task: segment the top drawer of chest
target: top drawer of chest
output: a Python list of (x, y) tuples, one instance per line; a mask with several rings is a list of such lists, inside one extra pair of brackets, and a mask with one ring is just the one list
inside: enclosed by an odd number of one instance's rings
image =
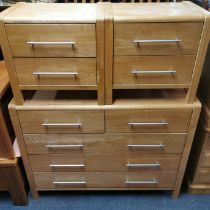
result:
[(114, 54), (117, 55), (192, 55), (196, 54), (202, 32), (203, 24), (202, 22), (183, 22), (179, 23), (114, 23)]
[(13, 57), (96, 57), (96, 45), (95, 24), (6, 24), (5, 26), (9, 44), (10, 49)]

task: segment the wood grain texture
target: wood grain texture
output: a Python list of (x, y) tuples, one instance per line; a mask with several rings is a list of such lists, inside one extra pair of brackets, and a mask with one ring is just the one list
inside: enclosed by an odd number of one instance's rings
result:
[[(96, 45), (95, 28), (95, 24), (33, 24), (6, 24), (5, 26), (11, 52), (12, 56), (17, 57), (96, 57)], [(63, 42), (72, 41), (76, 42), (74, 46), (70, 45), (35, 45), (33, 49), (32, 44), (27, 44), (28, 41), (43, 42)]]
[(22, 173), (19, 166), (18, 161), (18, 159), (14, 158), (16, 159), (4, 161), (0, 161), (0, 173), (1, 173), (3, 177), (2, 178), (6, 186), (6, 188), (9, 192), (12, 198), (14, 205), (26, 205), (28, 204), (28, 200), (27, 195), (25, 188), (25, 184), (23, 178)]
[[(117, 173), (110, 172), (84, 173), (79, 172), (67, 173), (58, 172), (56, 173), (49, 173), (39, 172), (34, 174), (36, 185), (38, 190), (51, 189), (58, 190), (67, 189), (82, 188), (80, 189), (87, 188), (128, 188), (126, 189), (134, 188), (139, 189), (146, 188), (150, 189), (152, 188), (157, 190), (159, 188), (167, 188), (172, 189), (175, 183), (176, 173), (172, 172), (165, 172), (159, 173), (161, 172), (145, 173)], [(160, 182), (157, 184), (150, 184), (128, 185), (124, 183), (128, 179), (134, 181), (145, 181), (157, 179)], [(84, 185), (58, 185), (51, 183), (54, 181), (85, 181), (88, 183)]]
[(205, 17), (206, 11), (203, 9), (196, 9), (200, 7), (196, 5), (194, 5), (194, 6), (186, 4), (184, 0), (184, 2), (176, 2), (175, 8), (173, 2), (167, 3), (162, 3), (160, 4), (155, 2), (147, 4), (143, 3), (129, 3), (113, 4), (114, 21), (117, 22), (127, 22), (131, 23), (136, 22), (182, 22), (189, 21), (189, 20), (193, 22), (203, 21)]
[[(181, 86), (189, 87), (191, 80), (195, 60), (195, 56), (114, 56), (114, 67), (113, 84), (114, 88), (118, 87), (123, 88), (127, 85), (131, 88), (140, 88), (141, 86), (148, 85), (148, 89), (150, 84), (155, 85), (162, 89), (166, 85), (173, 85), (177, 88), (179, 88), (179, 84)], [(163, 74), (159, 73), (155, 74), (151, 73), (152, 74), (133, 74), (130, 72), (135, 70), (138, 71), (154, 71), (163, 70), (161, 71), (173, 70), (177, 72), (175, 73)]]
[(105, 8), (105, 73), (105, 92), (106, 104), (110, 105), (111, 103), (112, 105), (112, 96), (113, 70), (113, 44), (114, 34), (113, 27), (114, 29), (113, 23), (112, 4), (110, 3), (106, 3)]
[[(155, 132), (159, 133), (164, 132), (164, 133), (177, 132), (187, 132), (191, 118), (192, 110), (165, 110), (125, 110), (121, 109), (123, 110), (106, 110), (105, 114), (106, 132), (126, 132), (130, 133), (141, 132)], [(133, 123), (157, 123), (164, 122), (169, 123), (166, 125), (140, 125), (132, 126), (127, 124), (132, 122)]]
[(37, 198), (39, 197), (34, 180), (34, 178), (31, 169), (30, 163), (28, 157), (28, 155), (26, 149), (25, 144), (22, 133), (21, 126), (19, 122), (19, 119), (17, 113), (15, 109), (14, 100), (10, 103), (9, 108), (10, 115), (12, 122), (13, 126), (16, 136), (20, 150), (23, 162), (28, 180), (30, 187), (30, 188), (33, 198)]
[(13, 149), (12, 140), (9, 134), (8, 127), (7, 129), (7, 124), (6, 124), (4, 116), (3, 111), (0, 106), (0, 146), (1, 144), (0, 149), (0, 159), (3, 158), (8, 158), (10, 159), (15, 157), (15, 155)]
[(144, 91), (142, 90), (137, 93), (136, 92), (127, 94), (126, 95), (118, 93), (116, 99), (111, 107), (110, 105), (98, 106), (97, 100), (92, 98), (85, 97), (86, 99), (80, 97), (78, 98), (73, 98), (74, 100), (72, 101), (71, 95), (57, 91), (38, 91), (34, 94), (32, 98), (26, 99), (24, 105), (16, 105), (16, 110), (48, 110), (46, 111), (55, 110), (104, 110), (104, 109), (108, 110), (127, 109), (125, 110), (136, 109), (156, 109), (160, 110), (167, 109), (173, 110), (175, 106), (177, 110), (184, 109), (190, 109), (196, 106), (200, 106), (200, 102), (197, 100), (192, 104), (187, 104), (185, 99), (186, 95), (185, 90), (173, 90), (175, 91), (167, 90), (148, 90)]
[[(61, 86), (69, 86), (96, 85), (96, 58), (14, 58), (14, 62), (17, 76), (19, 84), (19, 87), (29, 86), (34, 87), (35, 90), (37, 86), (41, 87), (44, 86), (54, 86), (58, 89), (63, 87)], [(75, 72), (79, 75), (53, 75), (55, 73), (61, 73), (66, 72), (70, 73)], [(52, 75), (34, 75), (35, 72), (47, 72), (52, 73)]]
[[(127, 23), (114, 23), (114, 55), (187, 55), (185, 54), (195, 55), (196, 54), (203, 26), (203, 22), (193, 23), (135, 23), (131, 24)], [(179, 43), (142, 43), (138, 45), (137, 43), (133, 43), (133, 40), (173, 40), (178, 39), (183, 40)]]
[[(104, 112), (99, 110), (97, 111), (53, 111), (55, 112), (47, 111), (41, 111), (37, 110), (39, 111), (18, 111), (18, 115), (23, 133), (103, 133), (104, 131)], [(58, 126), (45, 126), (41, 125), (44, 123), (81, 123), (81, 126)]]
[[(149, 133), (143, 134), (119, 134), (121, 133), (113, 134), (105, 134), (81, 134), (83, 135), (75, 134), (24, 134), (24, 139), (26, 146), (28, 154), (100, 154), (119, 153), (139, 155), (144, 154), (153, 154), (151, 153), (160, 154), (169, 154), (167, 153), (176, 154), (182, 154), (187, 134), (176, 134), (178, 133), (170, 134), (156, 134), (158, 133), (153, 134)], [(82, 149), (78, 147), (76, 148), (47, 148), (46, 145), (77, 145), (80, 144), (84, 145)], [(157, 148), (148, 147), (134, 149), (127, 146), (128, 144), (141, 145), (157, 145), (161, 144), (165, 146), (162, 148), (155, 147)]]
[[(58, 3), (60, 4), (54, 3), (49, 4), (37, 3), (36, 4), (30, 3), (23, 3), (19, 8), (9, 13), (10, 14), (4, 17), (4, 22), (7, 23), (62, 23), (96, 23), (96, 4), (74, 4)], [(85, 17), (84, 19), (84, 15), (85, 13)]]
[[(109, 154), (103, 154), (95, 155), (91, 154), (83, 155), (84, 154), (78, 155), (70, 155), (66, 154), (66, 155), (61, 154), (47, 155), (30, 155), (29, 157), (31, 165), (33, 172), (72, 172), (76, 171), (83, 172), (139, 172), (145, 172), (149, 171), (153, 172), (158, 171), (158, 172), (167, 171), (172, 171), (176, 172), (179, 167), (181, 155), (177, 154), (148, 154), (141, 155), (139, 154), (129, 154), (117, 153), (115, 154), (111, 153)], [(84, 167), (50, 167), (51, 164), (59, 165), (59, 164), (63, 165), (68, 164), (84, 164)], [(157, 164), (157, 162), (161, 166), (152, 166), (132, 167), (128, 167), (127, 164)]]
[(200, 115), (201, 107), (195, 107), (193, 110), (192, 116), (189, 127), (188, 135), (182, 157), (179, 170), (178, 171), (176, 183), (172, 195), (173, 198), (177, 198), (179, 195), (179, 194), (181, 187), (184, 175), (188, 160), (192, 144), (194, 136), (198, 121)]
[(3, 53), (9, 77), (10, 82), (15, 100), (16, 104), (18, 104), (20, 105), (24, 103), (24, 99), (22, 94), (18, 87), (18, 82), (17, 78), (14, 74), (15, 70), (15, 67), (13, 62), (11, 53), (9, 47), (7, 36), (5, 29), (5, 26), (3, 21), (3, 17), (23, 4), (21, 3), (19, 3), (2, 12), (0, 15), (0, 30), (1, 34), (0, 39), (1, 48)]
[(203, 29), (199, 46), (197, 53), (195, 64), (191, 81), (191, 86), (188, 92), (187, 99), (186, 98), (187, 103), (193, 103), (196, 97), (196, 95), (200, 78), (204, 62), (207, 49), (209, 43), (210, 31), (210, 16), (208, 15), (205, 20)]
[(105, 20), (104, 12), (105, 8), (103, 3), (98, 3), (97, 6), (97, 12), (96, 31), (96, 50), (97, 68), (97, 75), (98, 93), (98, 104), (100, 105), (104, 105), (105, 103), (105, 61), (105, 34), (104, 18)]
[(6, 91), (9, 87), (10, 86), (9, 79), (5, 63), (5, 61), (0, 61), (0, 99), (1, 99)]

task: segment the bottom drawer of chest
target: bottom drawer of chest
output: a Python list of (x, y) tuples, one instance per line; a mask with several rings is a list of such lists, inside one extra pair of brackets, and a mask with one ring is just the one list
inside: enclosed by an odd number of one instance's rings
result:
[(72, 173), (70, 172), (66, 173), (62, 172), (55, 173), (45, 172), (35, 172), (34, 174), (35, 182), (37, 190), (46, 190), (50, 189), (61, 190), (65, 190), (77, 188), (83, 189), (88, 188), (120, 188), (153, 189), (159, 189), (157, 188), (166, 189), (172, 189), (175, 184), (177, 173), (173, 172), (149, 173), (137, 173), (133, 172), (129, 173), (117, 172), (113, 173), (103, 172), (85, 172), (81, 173), (77, 172)]
[(207, 169), (202, 168), (204, 169), (199, 169), (199, 174), (198, 183), (210, 183), (210, 169), (205, 168)]

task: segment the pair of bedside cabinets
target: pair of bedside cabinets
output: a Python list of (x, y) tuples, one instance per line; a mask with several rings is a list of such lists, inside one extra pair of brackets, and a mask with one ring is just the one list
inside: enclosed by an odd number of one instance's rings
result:
[(39, 4), (20, 3), (2, 13), (1, 18), (1, 38), (2, 46), (7, 65), (14, 96), (9, 108), (33, 196), (38, 198), (38, 191), (48, 190), (173, 190), (173, 197), (178, 197), (202, 104), (196, 99), (196, 93), (208, 42), (209, 24), (209, 16), (206, 11), (189, 2), (181, 3), (130, 3), (114, 4), (108, 3), (86, 4)]

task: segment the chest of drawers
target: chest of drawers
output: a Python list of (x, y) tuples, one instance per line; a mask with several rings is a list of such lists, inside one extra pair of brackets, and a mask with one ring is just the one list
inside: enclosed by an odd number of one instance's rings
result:
[(105, 11), (105, 56), (106, 104), (112, 104), (115, 98), (114, 94), (115, 90), (150, 89), (186, 89), (186, 103), (194, 103), (197, 88), (208, 43), (208, 36), (209, 16), (206, 12), (189, 2), (183, 2), (178, 4), (147, 4), (107, 4)]
[(174, 99), (169, 97), (160, 100), (144, 98), (134, 99), (117, 99), (113, 105), (108, 105), (98, 106), (96, 100), (89, 100), (88, 102), (84, 100), (74, 101), (74, 106), (69, 100), (59, 100), (59, 92), (55, 93), (55, 99), (46, 94), (44, 101), (39, 99), (39, 94), (43, 97), (42, 93), (37, 92), (34, 96), (35, 99), (26, 100), (24, 105), (18, 106), (13, 101), (10, 105), (10, 112), (22, 150), (22, 154), (25, 159), (28, 170), (27, 170), (32, 192), (35, 194), (39, 191), (52, 189), (55, 190), (73, 190), (80, 189), (87, 190), (104, 189), (102, 190), (119, 189), (172, 190), (175, 198), (178, 195), (184, 172), (187, 157), (189, 153), (196, 124), (199, 116), (200, 108), (200, 104), (197, 100), (194, 104), (187, 104), (180, 102), (185, 100), (183, 97)]
[[(203, 62), (202, 57), (206, 51), (206, 34), (208, 30), (209, 18), (205, 12), (192, 4), (184, 2), (175, 4), (170, 3), (162, 4), (121, 4), (101, 3), (93, 5), (34, 4), (19, 4), (1, 18), (1, 25), (4, 42), (4, 52), (6, 56), (15, 97), (10, 106), (10, 113), (16, 133), (33, 196), (38, 198), (38, 191), (47, 190), (166, 190), (173, 191), (173, 197), (178, 197), (201, 107), (200, 103), (195, 96)], [(89, 90), (98, 90), (98, 102), (94, 96), (89, 94)], [(75, 95), (68, 90), (78, 90)], [(66, 72), (69, 67), (75, 71)], [(84, 19), (83, 13), (88, 14)]]
[[(16, 103), (17, 104), (24, 104), (24, 91), (29, 90), (88, 90), (97, 91), (98, 104), (104, 104), (104, 4), (85, 4), (87, 5), (75, 4), (71, 5), (67, 4), (59, 4), (54, 7), (54, 4), (35, 4), (33, 5), (24, 3), (20, 3), (15, 6), (7, 10), (1, 14), (2, 49), (3, 49), (5, 59), (7, 63), (8, 71)], [(82, 14), (86, 14), (84, 19)]]

